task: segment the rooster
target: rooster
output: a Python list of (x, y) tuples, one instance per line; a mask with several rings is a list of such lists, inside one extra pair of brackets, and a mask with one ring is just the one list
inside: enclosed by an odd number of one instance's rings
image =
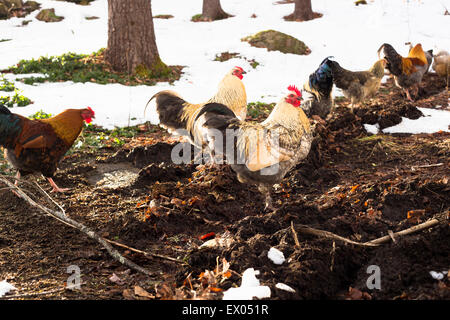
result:
[(327, 64), (328, 58), (326, 58), (321, 63), (315, 72), (310, 75), (308, 81), (303, 86), (304, 91), (308, 92), (310, 97), (304, 97), (304, 101), (302, 105), (302, 108), (307, 116), (317, 115), (324, 119), (330, 112), (333, 105), (332, 91), (333, 85), (333, 80), (332, 71), (329, 65)]
[(313, 137), (309, 121), (301, 107), (302, 93), (294, 86), (288, 86), (289, 93), (278, 102), (266, 120), (261, 123), (248, 122), (239, 120), (227, 106), (217, 103), (206, 104), (198, 114), (204, 119), (202, 134), (210, 149), (216, 153), (225, 156), (226, 160), (237, 174), (238, 180), (242, 183), (250, 183), (258, 185), (258, 190), (265, 195), (265, 210), (273, 209), (270, 193), (271, 187), (281, 181), (289, 170), (308, 155)]
[(387, 61), (386, 67), (393, 76), (397, 86), (403, 89), (408, 100), (412, 101), (410, 90), (412, 90), (414, 96), (417, 96), (420, 82), (422, 81), (423, 76), (427, 71), (429, 67), (429, 57), (427, 60), (427, 54), (423, 51), (421, 43), (410, 49), (408, 56), (405, 58), (400, 55), (390, 44), (385, 43), (377, 50), (379, 57), (382, 50), (384, 57)]
[(57, 168), (57, 164), (64, 155), (70, 148), (81, 132), (83, 125), (83, 121), (90, 123), (95, 116), (94, 111), (89, 107), (85, 109), (69, 109), (49, 119), (35, 120), (31, 120), (20, 115), (11, 113), (9, 109), (0, 105), (0, 146), (3, 146), (5, 150), (5, 157), (8, 161), (17, 171), (16, 178), (19, 179), (22, 175), (39, 172), (46, 177), (53, 188), (52, 192), (66, 192), (68, 189), (59, 188), (53, 180), (53, 176)]
[(219, 84), (217, 93), (205, 103), (196, 104), (192, 104), (186, 101), (175, 92), (171, 91), (161, 91), (157, 93), (151, 98), (147, 104), (156, 97), (156, 110), (159, 117), (160, 125), (165, 128), (171, 133), (173, 132), (187, 136), (191, 143), (200, 148), (206, 148), (200, 133), (203, 123), (198, 120), (198, 114), (203, 106), (208, 103), (218, 103), (227, 105), (240, 120), (245, 120), (247, 113), (247, 100), (245, 87), (242, 81), (243, 76), (246, 72), (240, 67), (234, 67), (230, 72), (226, 74)]
[(343, 68), (336, 62), (327, 58), (325, 62), (331, 69), (334, 83), (336, 87), (341, 89), (346, 97), (350, 99), (351, 103), (350, 107), (352, 111), (355, 105), (363, 102), (367, 98), (376, 93), (380, 86), (384, 73), (384, 69), (386, 65), (386, 61), (383, 59), (376, 61), (370, 69), (366, 71), (350, 71)]

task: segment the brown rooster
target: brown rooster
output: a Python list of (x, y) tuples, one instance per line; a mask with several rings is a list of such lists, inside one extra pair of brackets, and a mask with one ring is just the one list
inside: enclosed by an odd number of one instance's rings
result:
[(412, 90), (414, 96), (417, 96), (420, 82), (422, 81), (423, 76), (427, 71), (429, 67), (429, 59), (427, 59), (427, 55), (422, 48), (422, 44), (418, 44), (411, 49), (407, 57), (402, 57), (390, 44), (384, 43), (378, 50), (379, 57), (381, 50), (387, 62), (386, 67), (393, 76), (397, 86), (403, 89), (408, 100), (412, 101), (410, 90)]
[(238, 180), (243, 183), (252, 183), (258, 185), (258, 189), (266, 196), (265, 209), (273, 209), (270, 194), (272, 186), (280, 182), (289, 170), (308, 155), (313, 137), (309, 120), (300, 106), (301, 102), (301, 92), (293, 86), (288, 86), (289, 93), (278, 102), (266, 120), (261, 123), (248, 122), (239, 120), (227, 106), (217, 103), (206, 104), (198, 114), (205, 119), (202, 132), (209, 148), (217, 154), (222, 154), (237, 174)]
[(53, 188), (52, 192), (63, 192), (69, 190), (59, 188), (52, 178), (57, 168), (57, 164), (64, 155), (70, 148), (81, 132), (83, 125), (83, 121), (90, 123), (95, 116), (94, 111), (89, 107), (85, 109), (69, 109), (49, 119), (35, 120), (31, 120), (17, 114), (11, 113), (7, 107), (0, 106), (0, 146), (3, 146), (5, 150), (5, 157), (12, 166), (18, 170), (16, 176), (17, 180), (22, 175), (39, 172), (47, 178)]
[(376, 61), (370, 69), (366, 71), (350, 71), (341, 67), (337, 62), (327, 59), (327, 63), (330, 67), (332, 71), (333, 80), (336, 87), (342, 89), (345, 96), (350, 99), (351, 103), (350, 107), (352, 111), (355, 105), (363, 102), (367, 98), (371, 96), (377, 92), (380, 86), (384, 73), (384, 69), (386, 65), (386, 61), (383, 59)]
[[(242, 81), (243, 76), (246, 72), (240, 67), (234, 67), (230, 72), (226, 74), (219, 84), (217, 93), (205, 103), (196, 104), (192, 104), (186, 101), (175, 92), (171, 91), (163, 91), (159, 92), (152, 97), (147, 104), (156, 97), (156, 110), (159, 117), (160, 125), (165, 128), (170, 132), (174, 132), (186, 136), (190, 142), (200, 148), (205, 148), (206, 146), (200, 133), (203, 123), (197, 118), (202, 106), (208, 103), (219, 103), (227, 105), (239, 119), (245, 120), (247, 112), (247, 100), (245, 87)], [(210, 158), (214, 163), (214, 157)]]

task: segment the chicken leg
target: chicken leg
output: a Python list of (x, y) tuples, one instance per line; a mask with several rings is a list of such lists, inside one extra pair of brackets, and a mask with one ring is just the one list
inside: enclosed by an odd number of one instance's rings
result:
[(52, 178), (47, 178), (49, 182), (53, 188), (54, 189), (50, 192), (58, 192), (63, 193), (70, 190), (69, 188), (59, 188), (53, 180)]
[(265, 204), (264, 211), (267, 212), (275, 211), (275, 209), (272, 204), (272, 199), (270, 195), (270, 191), (271, 187), (262, 184), (258, 186), (258, 190), (265, 196)]
[[(20, 172), (21, 171), (17, 170), (17, 173), (16, 173), (14, 185), (17, 186), (18, 186), (19, 180), (21, 176)], [(13, 193), (14, 194), (19, 197), (21, 196), (14, 190), (11, 190)]]

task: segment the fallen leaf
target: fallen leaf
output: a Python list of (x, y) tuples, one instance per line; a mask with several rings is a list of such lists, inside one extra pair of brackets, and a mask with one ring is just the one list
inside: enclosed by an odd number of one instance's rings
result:
[(135, 298), (131, 290), (130, 289), (126, 289), (124, 290), (123, 290), (122, 294), (125, 299), (130, 300), (134, 300)]
[(118, 277), (114, 272), (109, 278), (109, 280), (117, 284), (123, 284), (123, 280)]
[(139, 286), (135, 286), (134, 289), (134, 294), (137, 296), (144, 297), (150, 299), (154, 299), (155, 297), (155, 296), (147, 292), (146, 290)]

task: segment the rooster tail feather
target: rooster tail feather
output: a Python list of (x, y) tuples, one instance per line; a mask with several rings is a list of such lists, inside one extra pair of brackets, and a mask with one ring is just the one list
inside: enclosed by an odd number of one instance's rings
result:
[(160, 125), (166, 128), (170, 131), (175, 131), (179, 129), (187, 129), (187, 120), (184, 116), (184, 112), (186, 107), (186, 101), (180, 97), (174, 92), (170, 91), (161, 91), (154, 95), (149, 101), (146, 106), (146, 109), (151, 100), (156, 99), (156, 111), (158, 115), (159, 119)]
[(225, 130), (228, 126), (230, 124), (234, 122), (238, 122), (239, 120), (231, 109), (224, 105), (219, 103), (209, 103), (204, 105), (202, 109), (198, 114), (196, 120), (203, 116), (205, 120), (203, 124), (204, 127), (209, 128), (220, 130)]
[(384, 43), (378, 50), (378, 55), (380, 58), (380, 53), (382, 50), (384, 57), (387, 61), (386, 66), (390, 73), (396, 76), (398, 76), (402, 74), (403, 70), (403, 64), (404, 58), (400, 55), (397, 52), (390, 44)]
[(0, 106), (0, 146), (8, 148), (14, 148), (14, 142), (16, 141), (22, 130), (20, 117), (15, 114), (11, 113), (9, 109), (4, 106)]
[(329, 64), (328, 65), (329, 58), (333, 58), (331, 56), (324, 59), (321, 63), (316, 71), (310, 75), (308, 83), (310, 91), (314, 93), (319, 100), (323, 97), (327, 97), (330, 95), (333, 85), (333, 77), (332, 70)]
[(425, 53), (423, 49), (421, 44), (416, 44), (416, 46), (415, 46), (409, 51), (408, 58), (415, 58), (420, 60), (423, 64), (424, 65), (428, 64), (427, 58)]

